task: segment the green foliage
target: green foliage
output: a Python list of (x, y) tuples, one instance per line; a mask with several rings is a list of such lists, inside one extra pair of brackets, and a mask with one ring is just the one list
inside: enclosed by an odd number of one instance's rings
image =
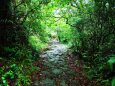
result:
[(110, 86), (110, 81), (108, 80), (103, 80), (102, 79), (101, 84), (104, 84), (106, 86)]
[(36, 51), (40, 51), (42, 49), (46, 47), (46, 44), (41, 41), (40, 38), (35, 35), (34, 36), (30, 36), (28, 40), (31, 45)]
[[(109, 79), (108, 81), (102, 79), (102, 70), (108, 67), (106, 64), (108, 62), (110, 66), (110, 70), (113, 71), (114, 57), (109, 60), (109, 56), (113, 54), (114, 54), (115, 50), (114, 51), (115, 45), (114, 47), (115, 36), (113, 36), (115, 33), (114, 26), (112, 25), (114, 25), (113, 21), (114, 21), (113, 17), (115, 17), (114, 15), (114, 11), (111, 9), (114, 9), (113, 4), (115, 4), (113, 1), (105, 0), (107, 1), (103, 0), (99, 1), (100, 0), (91, 0), (86, 3), (85, 0), (80, 0), (76, 1), (72, 1), (71, 3), (71, 7), (67, 9), (71, 10), (71, 15), (68, 16), (67, 24), (69, 24), (73, 29), (74, 27), (74, 38), (71, 38), (74, 40), (72, 48), (73, 49), (76, 51), (80, 52), (83, 56), (84, 61), (91, 67), (87, 72), (89, 79), (93, 79), (95, 78), (99, 80), (97, 81), (103, 81), (104, 86), (108, 86), (108, 83), (110, 83)], [(113, 76), (107, 75), (110, 79), (110, 77), (113, 78), (111, 77)], [(109, 70), (108, 70), (106, 74), (107, 74)], [(104, 67), (105, 64), (105, 68)]]
[(115, 86), (115, 78), (113, 78), (112, 81), (111, 86)]
[(115, 55), (112, 55), (108, 61), (109, 67), (110, 65), (110, 70), (113, 71), (115, 70), (113, 69), (115, 64)]
[[(1, 85), (9, 86), (9, 81), (7, 80), (13, 80), (15, 78), (15, 74), (12, 69), (15, 67), (15, 64), (12, 64), (12, 66), (11, 64), (9, 68), (6, 72), (6, 67), (4, 66), (0, 68), (0, 73), (1, 77), (0, 78), (0, 84), (1, 82), (0, 86)], [(7, 68), (8, 68), (8, 67), (7, 66)]]
[[(30, 83), (30, 74), (34, 71), (38, 69), (39, 68), (35, 68), (32, 63), (33, 63), (32, 59), (34, 58), (38, 58), (38, 54), (40, 50), (46, 46), (46, 43), (43, 42), (47, 42), (48, 38), (46, 31), (45, 33), (45, 28), (41, 23), (42, 16), (41, 12), (41, 8), (43, 5), (47, 5), (50, 1), (51, 0), (23, 0), (25, 1), (20, 0), (16, 1), (11, 0), (9, 1), (0, 1), (0, 5), (4, 3), (5, 7), (2, 8), (3, 9), (8, 10), (6, 11), (0, 11), (0, 16), (4, 17), (2, 19), (0, 18), (0, 58), (0, 63), (4, 63), (2, 64), (0, 64), (0, 85), (5, 86), (9, 86), (9, 84), (12, 84), (14, 86), (19, 86), (23, 85), (24, 86), (28, 86)], [(39, 34), (39, 39), (38, 36), (35, 35), (35, 34)], [(1, 6), (2, 7), (1, 5), (0, 8), (1, 10)], [(6, 14), (6, 16), (3, 15)], [(2, 27), (5, 26), (7, 27)], [(34, 35), (33, 34), (34, 32)], [(35, 53), (36, 52), (38, 53)]]
[(7, 66), (7, 65), (0, 68), (0, 74), (1, 78), (0, 76), (0, 82), (1, 84), (0, 85), (7, 86), (11, 85), (10, 84), (18, 86), (24, 85), (25, 86), (29, 85), (31, 81), (30, 75), (32, 75), (30, 74), (34, 72), (32, 71), (39, 70), (39, 68), (33, 66), (33, 62), (32, 64), (33, 61), (29, 59), (24, 60), (22, 63), (20, 63), (16, 64), (18, 63), (9, 64), (9, 66)]
[(57, 34), (59, 38), (59, 40), (63, 43), (67, 43), (65, 44), (70, 43), (71, 43), (72, 37), (73, 37), (72, 32), (72, 31), (69, 27), (68, 25), (62, 23), (60, 27), (58, 29)]

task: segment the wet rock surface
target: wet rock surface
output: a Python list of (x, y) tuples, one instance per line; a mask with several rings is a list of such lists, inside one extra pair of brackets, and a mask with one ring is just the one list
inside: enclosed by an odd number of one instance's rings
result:
[[(33, 82), (35, 83), (31, 86), (68, 86), (67, 83), (68, 82), (67, 79), (72, 77), (73, 76), (75, 75), (71, 75), (73, 71), (70, 70), (68, 66), (67, 59), (67, 55), (66, 57), (68, 49), (66, 45), (62, 44), (61, 44), (56, 40), (54, 40), (50, 42), (48, 50), (44, 51), (40, 56), (42, 60), (43, 59), (44, 66), (47, 66), (47, 69), (44, 70), (40, 73), (43, 75), (45, 75), (45, 78), (44, 78), (39, 81), (37, 80)], [(72, 86), (76, 86), (75, 84)]]

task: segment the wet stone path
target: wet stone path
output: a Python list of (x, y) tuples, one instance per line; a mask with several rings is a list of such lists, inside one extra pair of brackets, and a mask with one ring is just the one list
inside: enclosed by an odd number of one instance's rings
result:
[[(68, 85), (69, 78), (70, 78), (75, 75), (74, 74), (73, 72), (72, 74), (73, 70), (72, 72), (68, 66), (67, 59), (67, 53), (68, 49), (66, 45), (62, 44), (61, 44), (56, 40), (54, 40), (49, 43), (49, 47), (48, 50), (44, 51), (40, 56), (42, 60), (43, 58), (43, 63), (46, 67), (47, 65), (47, 69), (43, 70), (42, 73), (44, 76), (45, 74), (45, 78), (40, 80), (40, 81), (35, 80), (37, 81), (35, 81), (33, 86), (68, 86), (67, 83)], [(72, 83), (74, 84), (70, 86), (77, 86), (73, 83), (77, 83), (73, 81)]]

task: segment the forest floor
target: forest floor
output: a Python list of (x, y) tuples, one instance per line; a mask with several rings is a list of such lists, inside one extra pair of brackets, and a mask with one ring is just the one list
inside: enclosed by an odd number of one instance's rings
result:
[[(32, 76), (32, 82), (31, 86), (94, 86), (94, 85), (91, 85), (91, 83), (87, 78), (84, 72), (83, 67), (83, 61), (76, 59), (72, 58), (75, 57), (71, 54), (67, 46), (63, 44), (61, 44), (56, 40), (52, 40), (49, 44), (49, 48), (48, 46), (47, 50), (43, 51), (40, 56), (40, 60), (36, 61), (35, 65), (41, 68), (40, 69), (40, 70), (35, 72)], [(101, 85), (96, 85), (96, 86), (100, 86)], [(95, 84), (95, 82), (91, 82), (93, 83)], [(69, 51), (69, 53), (67, 52)]]

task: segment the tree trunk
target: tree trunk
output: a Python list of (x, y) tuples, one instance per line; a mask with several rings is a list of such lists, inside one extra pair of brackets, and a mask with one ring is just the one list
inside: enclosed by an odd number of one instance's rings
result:
[(12, 25), (10, 21), (11, 21), (11, 16), (12, 18), (11, 14), (12, 15), (10, 8), (11, 4), (10, 5), (10, 0), (0, 0), (0, 55), (1, 57), (4, 53), (3, 49), (6, 45), (10, 45), (12, 44), (8, 43), (8, 36), (11, 36), (9, 35), (10, 31), (9, 29), (12, 29)]

